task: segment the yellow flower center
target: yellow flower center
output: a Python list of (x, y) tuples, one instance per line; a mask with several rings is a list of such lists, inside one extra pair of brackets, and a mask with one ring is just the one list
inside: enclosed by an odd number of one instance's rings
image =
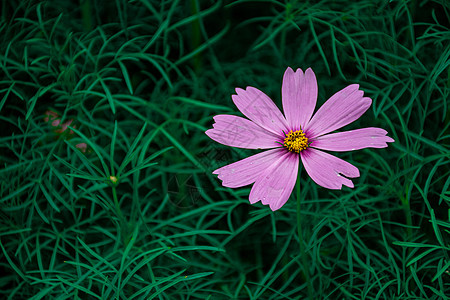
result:
[(300, 151), (304, 150), (309, 146), (308, 143), (308, 138), (307, 138), (302, 130), (292, 131), (292, 130), (285, 134), (285, 137), (283, 145), (283, 146), (287, 148), (288, 151), (293, 152), (299, 153)]

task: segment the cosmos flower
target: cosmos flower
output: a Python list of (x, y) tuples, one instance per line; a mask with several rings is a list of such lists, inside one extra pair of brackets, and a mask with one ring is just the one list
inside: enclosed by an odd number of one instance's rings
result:
[[(51, 120), (51, 126), (55, 128), (54, 132), (57, 133), (64, 133), (67, 129), (69, 125), (70, 127), (74, 119), (71, 119), (65, 122), (66, 123), (61, 123), (61, 118), (57, 112), (50, 110), (45, 111), (45, 116), (44, 121), (46, 122), (50, 122)], [(71, 130), (67, 133), (72, 136), (74, 132)]]
[(296, 183), (300, 160), (308, 174), (318, 185), (330, 189), (341, 189), (343, 185), (353, 188), (353, 182), (349, 179), (361, 176), (357, 167), (339, 158), (320, 150), (339, 151), (349, 151), (367, 148), (387, 148), (387, 142), (394, 142), (383, 129), (371, 127), (341, 132), (330, 133), (356, 120), (371, 106), (371, 99), (363, 96), (358, 84), (352, 84), (337, 92), (330, 98), (313, 114), (316, 105), (318, 92), (316, 76), (310, 67), (305, 73), (300, 69), (295, 72), (288, 67), (283, 77), (282, 90), (282, 103), (284, 116), (270, 98), (258, 89), (249, 86), (245, 90), (237, 87), (236, 95), (232, 95), (232, 100), (237, 107), (248, 119), (232, 115), (218, 115), (214, 117), (213, 128), (205, 131), (209, 137), (219, 143), (234, 147), (250, 149), (270, 149), (220, 168), (214, 171), (225, 187), (236, 188), (254, 183), (249, 196), (250, 203), (262, 202), (274, 211), (283, 206), (289, 198)]
[[(61, 123), (61, 118), (57, 112), (51, 110), (47, 110), (44, 115), (45, 115), (44, 120), (46, 122), (51, 122), (51, 126), (54, 128), (54, 132), (57, 134), (61, 134), (66, 133), (68, 138), (69, 137), (70, 137), (74, 135), (74, 134), (73, 130), (66, 131), (69, 125), (70, 127), (74, 119), (71, 119), (64, 123)], [(85, 153), (87, 150), (87, 144), (85, 143), (80, 143), (75, 145), (75, 147), (79, 149), (81, 152)], [(76, 125), (72, 125), (75, 129)]]

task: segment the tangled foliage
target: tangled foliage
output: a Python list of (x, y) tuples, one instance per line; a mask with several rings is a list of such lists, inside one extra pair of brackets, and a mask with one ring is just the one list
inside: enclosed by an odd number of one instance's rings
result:
[[(448, 1), (433, 0), (387, 1), (261, 1), (83, 0), (79, 1), (29, 0), (1, 2), (0, 46), (0, 297), (7, 299), (312, 299), (446, 299), (450, 296), (449, 224), (450, 192), (449, 146), (450, 52), (450, 9)], [(231, 149), (211, 142), (203, 132), (211, 126), (213, 114), (234, 112), (231, 96), (236, 86), (251, 85), (266, 91), (279, 106), (281, 75), (288, 66), (314, 69), (319, 81), (319, 104), (348, 83), (359, 83), (374, 105), (354, 126), (368, 125), (385, 128), (397, 142), (382, 151), (369, 149), (341, 155), (360, 169), (361, 177), (355, 181), (355, 188), (332, 191), (318, 187), (303, 173), (301, 186), (303, 242), (306, 258), (299, 254), (295, 201), (290, 201), (276, 213), (261, 205), (248, 205), (249, 188), (227, 189), (211, 173), (216, 168), (246, 156), (252, 151)], [(48, 118), (48, 111), (53, 111), (62, 124), (69, 124), (69, 130), (55, 130)]]

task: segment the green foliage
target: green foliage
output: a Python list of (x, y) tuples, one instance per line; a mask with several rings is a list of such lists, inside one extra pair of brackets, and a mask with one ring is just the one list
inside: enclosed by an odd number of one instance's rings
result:
[[(450, 32), (450, 8), (447, 1), (341, 1), (187, 1), (117, 0), (45, 1), (3, 1), (1, 5), (0, 43), (0, 297), (7, 299), (310, 299), (448, 299), (450, 294), (450, 170), (449, 166)], [(319, 81), (319, 103), (349, 83), (357, 83), (373, 101), (372, 109), (353, 126), (375, 126), (385, 128), (396, 141), (385, 149), (369, 149), (338, 155), (359, 167), (362, 176), (355, 180), (355, 188), (333, 191), (318, 187), (303, 171), (301, 175), (301, 241), (297, 235), (296, 192), (282, 209), (272, 213), (267, 206), (248, 204), (249, 187), (232, 189), (222, 187), (212, 170), (253, 153), (217, 144), (203, 134), (217, 113), (237, 114), (230, 97), (236, 87), (254, 86), (266, 92), (279, 106), (282, 73), (288, 67), (313, 68)], [(62, 134), (44, 116), (50, 110), (57, 113), (61, 122), (73, 121)]]

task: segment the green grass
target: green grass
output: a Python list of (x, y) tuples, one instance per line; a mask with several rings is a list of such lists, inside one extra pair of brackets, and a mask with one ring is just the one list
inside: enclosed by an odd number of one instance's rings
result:
[[(30, 0), (1, 2), (0, 48), (0, 299), (360, 299), (450, 299), (450, 113), (450, 4), (444, 0), (342, 1), (185, 1), (119, 0), (45, 1)], [(357, 83), (374, 102), (370, 110), (359, 120), (345, 129), (370, 126), (385, 128), (396, 141), (384, 149), (372, 149), (336, 154), (358, 167), (362, 176), (354, 180), (355, 188), (332, 191), (317, 185), (301, 170), (301, 242), (297, 230), (297, 193), (276, 213), (261, 204), (248, 204), (249, 187), (233, 189), (223, 187), (212, 171), (255, 152), (223, 146), (209, 139), (203, 132), (212, 126), (214, 114), (239, 114), (230, 99), (235, 87), (255, 86), (265, 92), (281, 107), (281, 78), (287, 66), (305, 68), (312, 67), (319, 81), (319, 106), (332, 94), (351, 83)], [(56, 110), (64, 122), (73, 119), (71, 133), (57, 134), (44, 117), (47, 110)], [(75, 146), (86, 142), (86, 153)]]

